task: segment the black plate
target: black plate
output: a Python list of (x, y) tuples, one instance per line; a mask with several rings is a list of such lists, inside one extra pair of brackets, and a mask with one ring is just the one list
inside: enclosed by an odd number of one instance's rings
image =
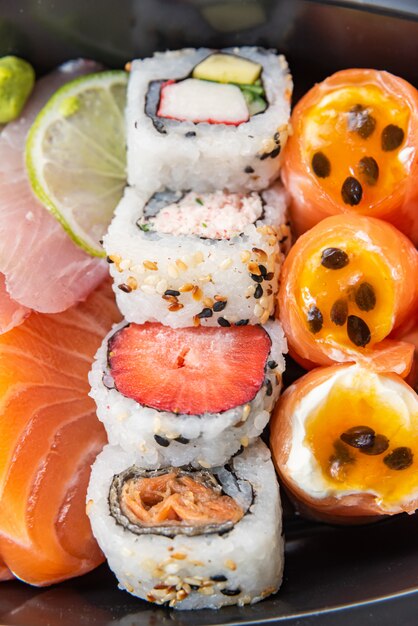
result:
[[(130, 0), (0, 0), (0, 55), (16, 53), (30, 59), (41, 73), (70, 58), (85, 56), (99, 60), (112, 67), (121, 67), (130, 57), (147, 55), (156, 49), (204, 45), (217, 46), (250, 44), (274, 47), (287, 54), (295, 81), (295, 93), (297, 98), (314, 82), (339, 69), (356, 66), (389, 70), (418, 85), (418, 0), (342, 1), (317, 2), (289, 0)], [(138, 625), (206, 626), (220, 624), (252, 624), (284, 622), (290, 626), (373, 624), (393, 626), (395, 622), (407, 626), (417, 625), (416, 608), (418, 604), (418, 516), (401, 515), (366, 527), (340, 528), (306, 522), (296, 516), (285, 500), (286, 566), (283, 586), (278, 594), (252, 607), (230, 607), (216, 611), (179, 612), (156, 608), (118, 590), (113, 576), (105, 565), (86, 576), (46, 589), (35, 589), (18, 582), (3, 582), (0, 587), (0, 624), (5, 625), (44, 626), (105, 625), (133, 626)]]

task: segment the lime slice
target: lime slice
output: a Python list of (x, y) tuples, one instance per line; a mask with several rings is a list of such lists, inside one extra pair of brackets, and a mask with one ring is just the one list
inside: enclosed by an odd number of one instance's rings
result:
[(38, 198), (59, 221), (74, 241), (91, 255), (105, 256), (100, 242), (106, 231), (126, 183), (126, 145), (124, 111), (126, 100), (127, 72), (121, 71), (107, 71), (81, 77), (68, 83), (55, 92), (36, 118), (29, 132), (26, 144), (26, 165), (31, 185)]

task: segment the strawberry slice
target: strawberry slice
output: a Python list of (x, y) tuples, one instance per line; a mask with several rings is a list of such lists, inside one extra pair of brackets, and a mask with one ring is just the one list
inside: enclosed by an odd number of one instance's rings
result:
[(263, 384), (266, 363), (271, 347), (271, 341), (267, 333), (259, 326), (249, 326), (218, 328), (187, 328), (173, 329), (157, 323), (146, 323), (142, 325), (130, 324), (115, 334), (109, 341), (108, 360), (112, 377), (119, 392), (143, 405), (160, 410), (191, 415), (221, 412), (246, 403), (253, 399)]

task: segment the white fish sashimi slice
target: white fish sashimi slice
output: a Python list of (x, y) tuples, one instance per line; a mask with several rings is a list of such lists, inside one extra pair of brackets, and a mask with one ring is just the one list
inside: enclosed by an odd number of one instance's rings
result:
[(106, 262), (91, 257), (75, 245), (57, 221), (34, 196), (29, 183), (24, 162), (24, 152), (27, 133), (38, 112), (57, 89), (67, 82), (84, 74), (100, 71), (101, 67), (95, 62), (80, 60), (67, 63), (37, 82), (33, 93), (20, 119), (7, 125), (0, 135), (0, 272), (4, 273), (7, 290), (13, 300), (24, 306), (41, 312), (52, 313), (63, 311), (86, 297), (103, 279), (107, 273)]
[[(0, 273), (0, 334), (4, 333), (23, 322), (26, 317), (30, 314), (30, 309), (27, 308), (21, 305), (12, 299), (6, 289), (5, 279), (4, 275)], [(1, 572), (0, 574), (0, 581), (1, 579)]]

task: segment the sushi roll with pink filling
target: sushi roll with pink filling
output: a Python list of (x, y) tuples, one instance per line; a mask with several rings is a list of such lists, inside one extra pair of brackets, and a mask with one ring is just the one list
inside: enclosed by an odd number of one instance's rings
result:
[(98, 352), (90, 375), (91, 395), (97, 403), (97, 414), (107, 430), (109, 442), (135, 454), (136, 461), (141, 467), (154, 468), (170, 465), (179, 466), (187, 464), (206, 468), (224, 463), (262, 433), (281, 388), (281, 375), (284, 370), (283, 354), (286, 350), (286, 343), (279, 321), (269, 321), (266, 326), (237, 326), (225, 328), (189, 328), (175, 329), (155, 323), (146, 323), (142, 325), (121, 323), (108, 334)]
[(202, 194), (193, 191), (175, 192), (159, 192), (151, 196), (128, 188), (116, 211), (114, 219), (104, 240), (118, 305), (127, 321), (141, 324), (147, 321), (157, 321), (175, 328), (189, 326), (228, 326), (265, 323), (273, 313), (283, 252), (290, 242), (290, 233), (286, 215), (287, 195), (279, 183), (262, 192), (234, 193), (218, 191)]
[(230, 191), (259, 190), (267, 187), (278, 177), (281, 161), (281, 154), (287, 139), (292, 82), (285, 59), (274, 51), (253, 47), (218, 50), (203, 49), (187, 49), (157, 53), (151, 58), (131, 62), (127, 109), (128, 183), (143, 189), (190, 189), (201, 192), (222, 189)]

